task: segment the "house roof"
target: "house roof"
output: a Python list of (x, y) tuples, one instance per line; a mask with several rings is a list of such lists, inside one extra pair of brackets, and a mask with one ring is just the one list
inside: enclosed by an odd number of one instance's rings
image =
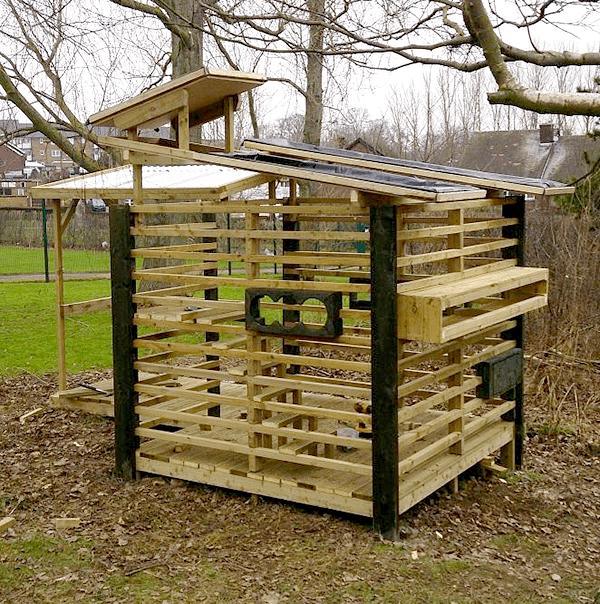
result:
[[(142, 166), (142, 179), (145, 195), (159, 199), (192, 199), (200, 197), (204, 199), (219, 199), (265, 182), (270, 178), (252, 171), (209, 165), (196, 165), (181, 166)], [(133, 170), (131, 164), (120, 167), (92, 173), (34, 187), (31, 194), (34, 199), (79, 199), (100, 198), (108, 200), (133, 198)]]
[(552, 143), (541, 143), (539, 130), (522, 130), (518, 131), (497, 131), (472, 133), (464, 145), (463, 155), (458, 159), (458, 165), (463, 168), (501, 172), (521, 177), (548, 179), (569, 182), (585, 174), (591, 168), (586, 157), (593, 163), (600, 154), (600, 142), (589, 136), (581, 135), (560, 136)]
[[(177, 116), (180, 106), (180, 98), (187, 93), (187, 102), (190, 113), (201, 114), (208, 111), (213, 118), (218, 116), (209, 111), (227, 97), (236, 96), (263, 84), (267, 79), (263, 75), (234, 71), (226, 71), (203, 68), (145, 92), (129, 100), (99, 112), (91, 116), (88, 121), (95, 126), (112, 126), (123, 129), (135, 126), (141, 128), (155, 128), (168, 123)], [(196, 117), (196, 123), (202, 123), (202, 117)]]
[(20, 157), (25, 157), (26, 153), (10, 142), (5, 142), (2, 146), (6, 148), (12, 152)]
[(344, 146), (344, 150), (355, 150), (361, 146), (370, 154), (382, 156), (385, 155), (376, 148), (367, 141), (360, 136), (350, 143)]

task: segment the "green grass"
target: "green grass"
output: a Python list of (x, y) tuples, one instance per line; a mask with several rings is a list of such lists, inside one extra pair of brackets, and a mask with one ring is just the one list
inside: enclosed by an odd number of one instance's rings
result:
[[(11, 283), (0, 285), (0, 376), (15, 375), (27, 371), (38, 375), (57, 371), (58, 363), (55, 300), (55, 287), (53, 283)], [(111, 335), (109, 310), (66, 318), (66, 357), (67, 371), (72, 372), (94, 367), (105, 368), (111, 366)], [(110, 282), (102, 281), (65, 282), (65, 302), (81, 301), (110, 295)]]
[(16, 587), (40, 570), (33, 570), (40, 562), (46, 571), (50, 566), (56, 569), (83, 569), (89, 567), (91, 559), (88, 547), (90, 543), (80, 538), (70, 543), (57, 539), (45, 537), (38, 532), (26, 538), (10, 543), (0, 542), (0, 555), (5, 559), (5, 563), (0, 566), (0, 585), (7, 587)]
[[(44, 259), (44, 252), (42, 248), (11, 247), (0, 246), (0, 274), (43, 274), (45, 270)], [(110, 256), (109, 252), (81, 250), (73, 250), (65, 249), (63, 253), (63, 263), (64, 271), (68, 273), (77, 272), (110, 272)], [(49, 268), (51, 275), (54, 269), (54, 251), (49, 249)]]
[[(17, 375), (25, 371), (40, 375), (57, 371), (58, 365), (56, 316), (56, 292), (54, 283), (0, 283), (0, 376)], [(112, 343), (110, 311), (106, 310), (66, 318), (66, 366), (69, 373), (95, 368), (104, 369), (112, 366)], [(65, 302), (74, 302), (110, 296), (110, 282), (106, 280), (65, 281)], [(243, 299), (244, 292), (243, 288), (221, 287), (218, 292), (223, 299)]]
[[(25, 371), (40, 375), (57, 371), (58, 365), (56, 316), (56, 296), (54, 283), (0, 283), (0, 376), (17, 375)], [(112, 343), (110, 310), (66, 317), (66, 366), (68, 374), (92, 368), (104, 369), (112, 366)], [(65, 281), (65, 302), (75, 302), (110, 296), (110, 283), (107, 279), (86, 281)], [(244, 299), (244, 287), (221, 286), (218, 293), (221, 299), (240, 300)], [(320, 323), (325, 316), (307, 311), (302, 313), (302, 321)], [(263, 315), (268, 323), (281, 319), (281, 311), (263, 309)], [(181, 341), (192, 343), (198, 342), (198, 337), (194, 335), (181, 336)], [(150, 330), (141, 329), (139, 333), (146, 333)], [(317, 301), (309, 300), (308, 305)]]

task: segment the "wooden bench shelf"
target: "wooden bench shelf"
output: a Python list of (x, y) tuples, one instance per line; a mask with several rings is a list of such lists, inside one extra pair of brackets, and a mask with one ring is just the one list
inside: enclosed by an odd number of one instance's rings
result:
[(419, 284), (420, 288), (399, 294), (398, 309), (399, 314), (398, 329), (400, 339), (437, 343), (443, 343), (469, 334), (546, 305), (547, 297), (548, 270), (542, 268), (512, 267), (468, 278), (461, 278), (461, 274), (457, 273), (456, 280), (449, 283), (427, 285), (428, 279), (423, 279)]

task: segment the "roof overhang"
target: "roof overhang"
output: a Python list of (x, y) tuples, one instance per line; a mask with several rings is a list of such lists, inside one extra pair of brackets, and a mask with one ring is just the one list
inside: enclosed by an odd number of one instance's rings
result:
[(262, 173), (273, 178), (287, 178), (310, 181), (349, 188), (369, 194), (429, 201), (448, 201), (485, 198), (487, 194), (486, 190), (475, 188), (470, 186), (396, 174), (384, 173), (371, 169), (354, 168), (350, 166), (338, 165), (333, 166), (325, 162), (305, 161), (296, 159), (292, 160), (268, 155), (234, 153), (236, 154), (204, 153), (163, 147), (147, 143), (112, 137), (98, 137), (98, 143), (105, 145), (140, 153), (162, 157), (169, 161), (185, 161), (191, 163), (206, 163)]

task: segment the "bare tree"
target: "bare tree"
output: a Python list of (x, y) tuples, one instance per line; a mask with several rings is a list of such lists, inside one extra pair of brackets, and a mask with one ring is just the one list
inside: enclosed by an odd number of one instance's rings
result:
[[(543, 113), (600, 116), (600, 94), (577, 92), (569, 89), (547, 90), (548, 77), (529, 83), (515, 67), (516, 63), (553, 69), (568, 66), (600, 66), (600, 53), (546, 49), (535, 42), (535, 29), (541, 25), (561, 25), (561, 14), (577, 10), (583, 28), (586, 14), (595, 10), (593, 4), (571, 0), (535, 0), (519, 4), (520, 14), (517, 19), (500, 11), (505, 5), (480, 0), (295, 0), (110, 0), (128, 13), (125, 21), (138, 18), (150, 19), (172, 35), (172, 52), (152, 52), (156, 62), (151, 71), (155, 81), (172, 71), (176, 76), (202, 63), (202, 46), (214, 48), (223, 62), (235, 66), (245, 54), (244, 62), (260, 68), (268, 56), (276, 81), (286, 82), (306, 100), (304, 141), (319, 142), (327, 80), (331, 80), (338, 58), (351, 66), (393, 71), (412, 63), (445, 66), (468, 74), (489, 68), (496, 89), (487, 94), (489, 102)], [(26, 0), (1, 0), (0, 6), (10, 18), (9, 36), (14, 47), (21, 45), (17, 55), (11, 50), (0, 56), (0, 83), (7, 99), (30, 117), (35, 129), (44, 129), (52, 140), (73, 157), (77, 153), (59, 136), (61, 127), (80, 132), (94, 140), (68, 103), (60, 106), (69, 95), (64, 90), (64, 64), (55, 50), (78, 46), (81, 53), (91, 35), (88, 25), (89, 6), (77, 0), (42, 0), (34, 5)], [(519, 48), (502, 39), (507, 26), (526, 33), (527, 47)], [(30, 64), (38, 64), (37, 81), (14, 57), (27, 56)], [(108, 48), (96, 55), (98, 65), (111, 54)], [(53, 131), (45, 121), (60, 124), (58, 131)], [(94, 169), (84, 156), (76, 160)], [(259, 120), (253, 119), (255, 135)], [(41, 39), (33, 33), (44, 30)], [(48, 81), (39, 84), (41, 75)]]
[[(24, 0), (1, 0), (0, 10), (3, 26), (0, 35), (0, 87), (3, 93), (0, 98), (16, 108), (29, 119), (32, 125), (24, 130), (3, 133), (5, 138), (19, 136), (35, 131), (41, 132), (81, 166), (90, 172), (101, 168), (88, 153), (90, 146), (78, 146), (71, 143), (72, 133), (93, 143), (97, 142), (96, 136), (85, 123), (85, 116), (111, 100), (119, 100), (131, 90), (130, 81), (140, 82), (139, 73), (134, 80), (132, 75), (133, 63), (148, 69), (149, 75), (161, 71), (158, 63), (159, 47), (151, 41), (158, 38), (155, 31), (143, 41), (143, 34), (155, 29), (148, 20), (143, 29), (134, 27), (140, 24), (140, 19), (126, 20), (122, 10), (97, 13), (80, 2), (65, 0), (41, 0), (35, 4)], [(147, 54), (136, 53), (135, 61), (129, 61), (132, 48), (144, 48)]]

